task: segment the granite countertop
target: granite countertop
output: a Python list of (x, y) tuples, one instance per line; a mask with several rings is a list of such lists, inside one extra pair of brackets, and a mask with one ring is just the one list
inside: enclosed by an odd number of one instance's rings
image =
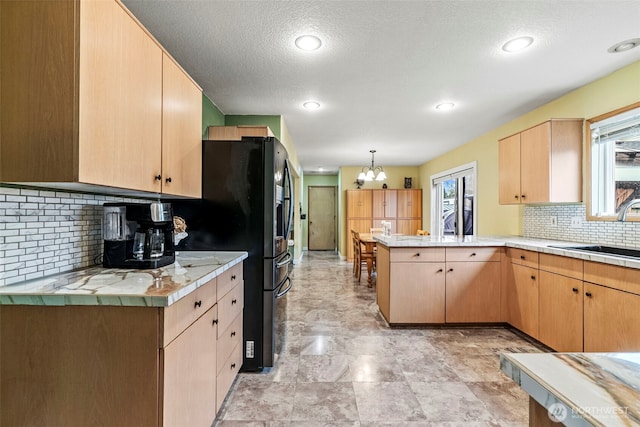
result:
[(93, 267), (0, 287), (0, 305), (34, 305), (49, 306), (82, 305), (137, 306), (161, 307), (169, 306), (248, 257), (247, 252), (198, 252), (180, 251), (176, 256), (176, 263), (156, 269), (142, 270)]
[(566, 241), (533, 239), (516, 236), (432, 236), (394, 235), (390, 236), (374, 235), (374, 239), (379, 243), (390, 248), (401, 247), (474, 247), (487, 246), (496, 247), (510, 247), (575, 258), (625, 267), (640, 269), (640, 259), (621, 256), (592, 253), (560, 248), (554, 248), (549, 246), (562, 246), (567, 247), (585, 245), (592, 245), (588, 243)]
[(564, 353), (518, 354), (501, 354), (501, 370), (514, 381), (537, 402), (555, 415), (558, 420), (569, 426), (618, 426), (640, 425), (640, 353)]

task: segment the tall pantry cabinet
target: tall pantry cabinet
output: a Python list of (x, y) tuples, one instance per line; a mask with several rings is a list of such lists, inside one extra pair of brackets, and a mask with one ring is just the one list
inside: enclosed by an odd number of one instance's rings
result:
[(148, 192), (199, 197), (202, 91), (119, 1), (60, 0), (56, 1), (0, 2), (0, 61), (12, 67), (4, 67), (0, 80), (0, 108), (2, 112), (0, 131), (0, 181), (9, 182), (74, 184), (80, 188), (86, 184)]
[(350, 241), (347, 245), (347, 259), (353, 259), (353, 250), (350, 240), (350, 231), (354, 230), (363, 233), (369, 233), (372, 227), (381, 227), (381, 221), (387, 221), (391, 223), (391, 228), (393, 233), (409, 235), (415, 235), (418, 229), (422, 228), (422, 189), (416, 189), (361, 189), (359, 190), (346, 190), (347, 206), (347, 237)]

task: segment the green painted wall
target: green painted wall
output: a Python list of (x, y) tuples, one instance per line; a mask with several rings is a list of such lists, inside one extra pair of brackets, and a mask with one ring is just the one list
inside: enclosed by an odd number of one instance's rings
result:
[[(423, 227), (430, 230), (430, 176), (448, 169), (476, 160), (478, 164), (478, 235), (523, 235), (522, 207), (515, 205), (498, 205), (498, 140), (543, 122), (551, 118), (583, 118), (588, 119), (599, 115), (640, 101), (640, 60), (601, 78), (513, 120), (421, 166), (419, 171), (420, 181), (423, 185)], [(584, 180), (587, 176), (585, 167), (586, 163), (583, 155), (583, 194), (585, 186)]]
[(220, 126), (225, 124), (225, 116), (211, 100), (203, 93), (202, 98), (202, 133), (204, 139), (207, 133), (207, 126)]
[(226, 115), (224, 124), (227, 126), (250, 125), (265, 125), (270, 127), (276, 138), (281, 139), (281, 115)]
[[(302, 213), (309, 215), (308, 214), (308, 188), (311, 186), (333, 186), (338, 187), (338, 175), (305, 175), (304, 179), (302, 207)], [(308, 215), (306, 220), (301, 220), (302, 232), (302, 246), (307, 249), (308, 245)], [(336, 236), (337, 241), (336, 244), (338, 244), (340, 237)]]

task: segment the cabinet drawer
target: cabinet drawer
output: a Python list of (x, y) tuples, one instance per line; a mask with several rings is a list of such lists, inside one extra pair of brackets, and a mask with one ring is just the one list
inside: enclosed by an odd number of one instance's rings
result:
[(584, 261), (584, 281), (603, 285), (609, 287), (636, 294), (640, 294), (640, 270), (636, 269), (589, 261)]
[(218, 338), (220, 339), (221, 335), (231, 324), (243, 308), (244, 287), (240, 285), (237, 285), (218, 301), (218, 313), (219, 317), (218, 330)]
[(219, 410), (242, 364), (242, 350), (243, 346), (240, 342), (232, 351), (231, 355), (224, 363), (217, 377), (216, 404), (216, 412)]
[(583, 280), (583, 262), (581, 259), (541, 253), (539, 256), (539, 266), (540, 270), (546, 271), (576, 279)]
[(239, 263), (227, 270), (217, 277), (217, 294), (218, 300), (224, 296), (233, 288), (239, 283), (243, 283), (243, 263)]
[(219, 373), (234, 349), (238, 344), (242, 342), (243, 324), (243, 315), (241, 311), (223, 333), (218, 332), (217, 349), (217, 372)]
[(416, 247), (414, 248), (392, 248), (390, 252), (390, 262), (445, 262), (445, 248), (430, 248)]
[(497, 247), (461, 247), (457, 248), (446, 248), (446, 261), (475, 262), (500, 261), (501, 248)]
[(161, 346), (165, 346), (179, 335), (183, 331), (217, 302), (216, 287), (216, 278), (210, 281), (170, 306), (163, 309), (163, 330)]
[(539, 266), (539, 256), (538, 252), (514, 248), (509, 248), (508, 252), (513, 264), (521, 265), (537, 269)]

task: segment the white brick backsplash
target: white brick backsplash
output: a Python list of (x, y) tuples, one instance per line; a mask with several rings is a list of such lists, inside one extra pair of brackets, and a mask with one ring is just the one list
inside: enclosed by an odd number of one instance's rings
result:
[(146, 200), (122, 197), (18, 187), (0, 185), (0, 286), (91, 266), (101, 259), (102, 245), (102, 204), (106, 202), (128, 201), (135, 202), (146, 202)]
[[(590, 243), (605, 245), (633, 247), (640, 247), (640, 222), (599, 221), (586, 221), (586, 209), (584, 204), (570, 204), (568, 205), (544, 205), (540, 206), (528, 205), (523, 208), (523, 235), (526, 237)], [(580, 226), (571, 226), (572, 217), (580, 217)], [(557, 219), (557, 226), (549, 225), (549, 220), (554, 215)]]

